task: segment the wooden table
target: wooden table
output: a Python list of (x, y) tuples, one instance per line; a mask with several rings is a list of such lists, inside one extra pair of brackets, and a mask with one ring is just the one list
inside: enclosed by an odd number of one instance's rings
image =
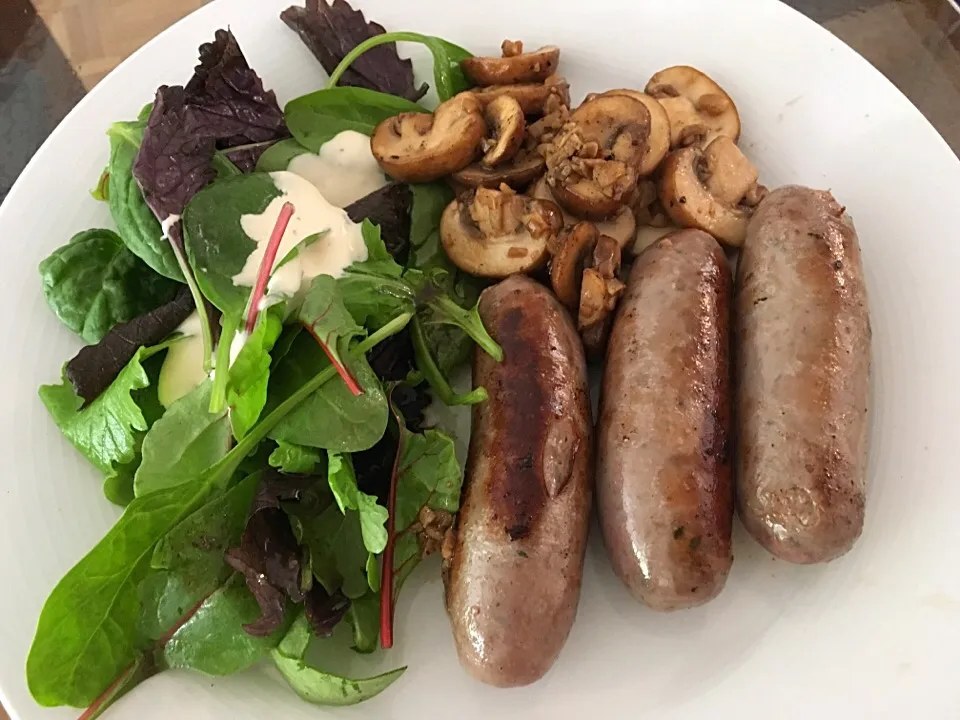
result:
[[(33, 0), (0, 0), (0, 201), (17, 174), (48, 133), (80, 97), (126, 57), (165, 28), (202, 5), (208, 0)], [(918, 106), (958, 153), (960, 148), (960, 17), (955, 0), (786, 0), (792, 5), (832, 31), (874, 64)], [(19, 85), (34, 82), (38, 74), (45, 86), (45, 102), (36, 106), (36, 116), (25, 122), (4, 124), (4, 98), (15, 97)], [(0, 720), (8, 720), (1, 707)]]

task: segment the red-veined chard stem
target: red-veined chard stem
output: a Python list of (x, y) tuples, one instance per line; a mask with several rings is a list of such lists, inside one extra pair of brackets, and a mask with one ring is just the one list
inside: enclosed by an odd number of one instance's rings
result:
[(396, 454), (392, 470), (388, 497), (387, 542), (383, 555), (381, 574), (382, 580), (380, 602), (380, 626), (381, 648), (390, 649), (393, 645), (394, 591), (394, 553), (396, 542), (396, 499), (399, 469), (404, 443), (404, 430), (402, 417), (393, 411), (399, 422), (398, 442)]
[(254, 331), (258, 315), (260, 311), (260, 304), (265, 294), (269, 280), (282, 238), (295, 211), (293, 204), (289, 202), (285, 202), (281, 209), (280, 213), (267, 245), (258, 273), (256, 281), (250, 300), (245, 329), (248, 334)]
[(363, 391), (348, 369), (337, 357), (315, 331), (313, 327), (306, 323), (302, 323), (303, 326), (319, 345), (323, 350), (350, 392), (355, 396), (363, 395)]

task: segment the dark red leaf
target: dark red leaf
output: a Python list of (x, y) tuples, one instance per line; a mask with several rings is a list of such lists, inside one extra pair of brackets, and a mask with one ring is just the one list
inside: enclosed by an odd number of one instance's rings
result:
[(405, 266), (408, 254), (411, 222), (412, 193), (408, 185), (403, 183), (392, 183), (369, 194), (346, 207), (345, 212), (355, 223), (362, 223), (365, 218), (380, 228), (381, 236), (387, 250), (398, 263)]
[(346, 614), (350, 606), (350, 600), (343, 595), (339, 590), (332, 595), (328, 594), (320, 583), (315, 583), (304, 599), (304, 611), (308, 621), (315, 635), (322, 638), (332, 636), (334, 628)]

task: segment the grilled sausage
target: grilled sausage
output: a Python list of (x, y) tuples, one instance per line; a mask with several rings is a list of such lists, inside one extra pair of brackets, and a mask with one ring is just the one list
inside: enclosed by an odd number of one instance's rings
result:
[(796, 563), (826, 562), (848, 551), (861, 532), (864, 519), (868, 382), (871, 334), (858, 238), (848, 217), (830, 193), (793, 186), (775, 190), (761, 202), (751, 223), (739, 260), (736, 293), (736, 403), (738, 418), (738, 512), (748, 531), (775, 556)]
[(711, 236), (697, 229), (671, 232), (644, 251), (635, 263), (610, 336), (604, 369), (597, 437), (597, 500), (602, 534), (615, 571), (635, 597), (655, 610), (675, 610), (699, 605), (715, 597), (722, 589), (732, 563), (731, 534), (733, 503), (729, 436), (730, 424), (729, 316), (733, 281), (724, 253)]
[(550, 290), (523, 276), (512, 276), (482, 293), (479, 310), (486, 328), (505, 350), (502, 364), (477, 349), (474, 365), (474, 382), (486, 388), (490, 399), (475, 407), (464, 491), (452, 557), (445, 568), (446, 603), (461, 664), (477, 679), (495, 686), (518, 686), (535, 682), (553, 665), (568, 635), (578, 606), (591, 503), (592, 434), (586, 367), (582, 347), (572, 320)]

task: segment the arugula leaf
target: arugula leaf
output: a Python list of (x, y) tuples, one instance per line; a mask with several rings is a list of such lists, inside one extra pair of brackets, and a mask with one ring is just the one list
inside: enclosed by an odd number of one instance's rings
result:
[(302, 615), (295, 622), (279, 647), (270, 653), (277, 668), (294, 691), (303, 699), (314, 704), (334, 706), (346, 706), (359, 703), (378, 695), (402, 675), (406, 666), (374, 677), (359, 679), (350, 679), (321, 671), (307, 664), (303, 658), (309, 645), (310, 633), (305, 619)]
[(335, 87), (343, 75), (348, 72), (352, 65), (362, 61), (362, 56), (374, 48), (399, 41), (413, 42), (426, 46), (434, 57), (434, 82), (438, 97), (442, 103), (457, 94), (471, 88), (472, 84), (466, 77), (460, 67), (460, 61), (473, 56), (468, 51), (441, 38), (413, 32), (392, 32), (377, 35), (358, 44), (346, 55), (337, 68), (330, 73), (328, 88)]
[(140, 642), (138, 586), (149, 571), (150, 555), (157, 541), (204, 501), (212, 490), (209, 483), (186, 483), (135, 499), (105, 537), (65, 575), (49, 596), (40, 615), (36, 636), (27, 660), (27, 680), (32, 696), (43, 706), (68, 705), (80, 707), (91, 704), (136, 657)]
[(256, 171), (266, 173), (287, 170), (291, 161), (298, 156), (310, 152), (307, 148), (303, 146), (296, 140), (289, 137), (274, 144), (263, 152), (256, 164)]
[(308, 236), (299, 242), (292, 248), (283, 257), (271, 271), (275, 272), (298, 257), (301, 252), (326, 236), (329, 232), (325, 230), (324, 231), (312, 234)]
[(104, 473), (111, 473), (115, 466), (123, 466), (133, 461), (136, 450), (136, 432), (147, 430), (147, 424), (142, 412), (132, 396), (133, 391), (147, 387), (149, 379), (142, 362), (158, 349), (139, 348), (130, 361), (108, 388), (91, 403), (83, 408), (83, 399), (76, 395), (70, 383), (66, 380), (59, 385), (43, 385), (39, 391), (40, 397), (63, 434), (88, 460)]
[[(340, 381), (326, 384), (281, 421), (268, 435), (273, 440), (327, 449), (337, 452), (351, 452), (370, 448), (380, 439), (386, 428), (388, 415), (386, 399), (381, 385), (366, 359), (362, 358), (345, 358), (345, 365), (364, 392), (358, 396), (353, 395), (344, 383)], [(302, 386), (303, 382), (322, 368), (333, 368), (323, 350), (309, 334), (303, 332), (293, 343), (290, 350), (272, 373), (267, 405), (270, 409)]]
[(231, 580), (208, 597), (199, 608), (172, 636), (165, 646), (163, 656), (168, 667), (175, 669), (189, 669), (213, 676), (224, 676), (246, 669), (261, 659), (280, 642), (287, 629), (283, 627), (267, 637), (257, 637), (244, 632), (243, 627), (257, 619), (259, 612), (257, 602), (235, 575)]
[(45, 299), (59, 319), (88, 343), (96, 343), (115, 325), (126, 322), (171, 300), (178, 289), (176, 283), (157, 274), (126, 248), (120, 237), (111, 231), (95, 229), (77, 233), (68, 244), (51, 253), (39, 266)]
[[(362, 12), (354, 9), (344, 0), (336, 0), (332, 3), (307, 0), (305, 8), (292, 7), (281, 13), (281, 19), (296, 32), (319, 61), (328, 74), (333, 73), (349, 50), (370, 37), (375, 37), (385, 32), (383, 26), (373, 22), (367, 22)], [(411, 60), (399, 58), (393, 43), (380, 46), (356, 62), (344, 73), (343, 85), (363, 87), (406, 98), (412, 101), (418, 100), (426, 91), (426, 85), (415, 87)]]
[(379, 607), (380, 603), (378, 591), (368, 592), (359, 598), (353, 600), (346, 616), (353, 632), (353, 649), (361, 653), (367, 654), (376, 650), (379, 633)]
[(242, 316), (252, 288), (236, 285), (232, 278), (242, 271), (249, 256), (258, 246), (241, 228), (241, 217), (246, 214), (261, 214), (280, 193), (271, 177), (266, 174), (255, 174), (221, 180), (206, 187), (193, 197), (182, 216), (187, 257), (196, 276), (198, 286), (205, 296), (226, 315)]
[(91, 403), (105, 391), (134, 356), (139, 348), (146, 347), (164, 348), (159, 344), (178, 328), (194, 309), (191, 293), (183, 287), (173, 300), (145, 314), (114, 327), (95, 345), (85, 346), (64, 367), (64, 377), (69, 380), (77, 395), (83, 398), (86, 403)]
[(411, 325), (410, 334), (417, 368), (441, 402), (448, 406), (472, 405), (484, 402), (489, 398), (485, 388), (479, 387), (467, 393), (457, 394), (447, 379), (443, 370), (435, 359), (431, 350), (424, 327), (420, 322), (419, 317), (415, 317)]
[(271, 361), (270, 353), (282, 330), (279, 308), (272, 308), (267, 312), (260, 313), (255, 330), (244, 343), (234, 362), (230, 365), (226, 393), (226, 399), (230, 409), (230, 421), (236, 438), (241, 439), (247, 434), (259, 418), (266, 404)]
[(171, 486), (198, 476), (224, 457), (230, 449), (231, 436), (229, 423), (225, 413), (213, 414), (208, 412), (212, 383), (208, 380), (184, 397), (175, 402), (147, 433), (143, 440), (142, 451), (143, 458), (135, 477), (134, 488), (135, 495), (139, 497)]
[(133, 175), (133, 168), (142, 139), (146, 120), (139, 120), (135, 122), (116, 122), (108, 131), (111, 149), (107, 195), (112, 216), (127, 247), (154, 270), (164, 276), (184, 283), (184, 278), (170, 243), (165, 240), (159, 221), (146, 203), (141, 190)]
[(356, 510), (360, 517), (360, 523), (364, 546), (371, 554), (378, 554), (382, 552), (387, 542), (387, 532), (385, 526), (388, 514), (386, 509), (377, 503), (377, 497), (359, 491), (355, 474), (349, 459), (336, 453), (328, 453), (328, 482), (341, 512), (345, 514), (348, 509)]
[(425, 325), (442, 324), (460, 328), (485, 352), (499, 362), (503, 361), (503, 351), (499, 344), (491, 337), (484, 326), (478, 311), (479, 301), (471, 310), (466, 310), (453, 301), (449, 296), (442, 294), (437, 294), (426, 302), (420, 318)]
[(428, 112), (423, 107), (399, 97), (361, 88), (337, 87), (317, 91), (293, 100), (286, 105), (285, 111), (286, 123), (291, 133), (300, 144), (317, 154), (324, 143), (343, 131), (351, 129), (370, 136), (378, 124), (383, 120), (405, 112)]
[(281, 441), (269, 456), (269, 464), (284, 473), (297, 474), (308, 474), (313, 472), (321, 461), (321, 452), (314, 448), (288, 443)]

